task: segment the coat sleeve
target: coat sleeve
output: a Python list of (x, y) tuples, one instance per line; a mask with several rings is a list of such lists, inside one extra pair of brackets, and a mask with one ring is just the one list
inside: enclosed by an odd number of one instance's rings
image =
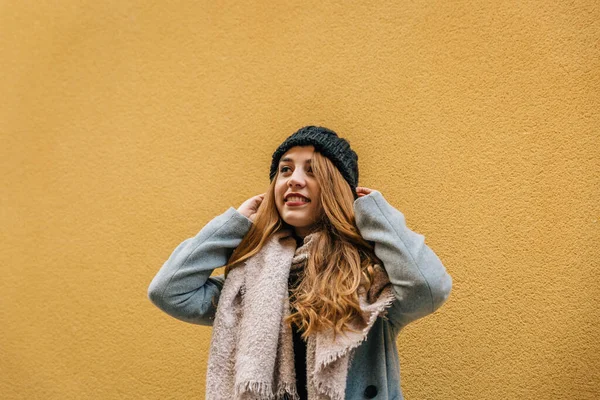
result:
[(160, 269), (149, 285), (147, 294), (150, 301), (163, 311), (173, 317), (186, 322), (202, 325), (212, 325), (216, 311), (216, 305), (224, 282), (223, 275), (210, 277), (213, 270), (218, 267), (224, 266), (235, 249), (240, 243), (252, 225), (252, 221), (239, 212), (232, 206), (227, 211), (211, 220), (197, 235), (184, 241), (178, 245)]
[(406, 225), (404, 216), (401, 212), (390, 205), (379, 191), (374, 190), (370, 194), (360, 197), (354, 201), (355, 217), (356, 223), (362, 237), (366, 240), (374, 243), (374, 252), (383, 263), (395, 293), (396, 300), (388, 310), (387, 316), (398, 331), (409, 323), (434, 312), (448, 299), (452, 285), (452, 279), (436, 254), (425, 244), (424, 236), (410, 230)]

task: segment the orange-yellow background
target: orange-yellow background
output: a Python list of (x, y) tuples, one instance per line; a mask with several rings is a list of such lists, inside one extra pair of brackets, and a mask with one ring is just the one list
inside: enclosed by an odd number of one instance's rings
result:
[(455, 280), (450, 300), (436, 313), (409, 326), (398, 338), (404, 392), (408, 399), (597, 399), (600, 394), (599, 229), (600, 111), (600, 9), (597, 1), (421, 1), (375, 2), (306, 1), (272, 2), (208, 1), (195, 2), (89, 1), (3, 2), (0, 6), (0, 243), (0, 399), (202, 399), (211, 328), (182, 323), (157, 310), (146, 297), (147, 285), (174, 248), (186, 238), (195, 235), (211, 218), (265, 190), (271, 153), (290, 134), (305, 124), (324, 124), (348, 138), (360, 157), (360, 185), (375, 188), (405, 214), (410, 228), (424, 234)]

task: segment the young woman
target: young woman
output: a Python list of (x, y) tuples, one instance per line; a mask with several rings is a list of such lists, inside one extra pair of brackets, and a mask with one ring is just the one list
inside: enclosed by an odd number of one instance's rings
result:
[[(206, 399), (402, 399), (396, 336), (408, 323), (432, 313), (447, 301), (453, 281), (438, 257), (424, 242), (424, 236), (407, 229), (403, 214), (390, 205), (379, 191), (358, 186), (358, 158), (346, 139), (323, 127), (306, 126), (288, 137), (273, 154), (270, 172), (271, 183), (266, 192), (248, 199), (237, 209), (232, 207), (212, 220), (194, 237), (187, 239), (177, 247), (153, 279), (148, 290), (149, 299), (167, 314), (186, 322), (213, 326), (206, 380)], [(224, 265), (226, 274), (211, 277), (212, 270)]]

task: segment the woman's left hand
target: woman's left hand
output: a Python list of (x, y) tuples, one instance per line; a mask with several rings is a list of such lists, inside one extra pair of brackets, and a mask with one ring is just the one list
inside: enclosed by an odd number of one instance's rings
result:
[(359, 198), (367, 195), (374, 191), (372, 189), (364, 187), (356, 187), (356, 192)]

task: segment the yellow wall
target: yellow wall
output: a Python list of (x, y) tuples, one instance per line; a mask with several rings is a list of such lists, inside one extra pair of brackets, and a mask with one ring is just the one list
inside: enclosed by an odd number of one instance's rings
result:
[(4, 2), (0, 9), (0, 233), (0, 399), (202, 399), (210, 329), (179, 322), (156, 309), (146, 297), (147, 285), (174, 248), (186, 238), (195, 235), (211, 218), (263, 191), (267, 184), (270, 156), (278, 144), (301, 125), (322, 123), (348, 138), (360, 157), (360, 185), (378, 189), (406, 215), (409, 227), (424, 234), (455, 280), (451, 299), (436, 313), (409, 326), (398, 338), (404, 392), (408, 399), (596, 399), (600, 394), (599, 242), (600, 10), (597, 1), (396, 1), (347, 6), (338, 1), (254, 2), (226, 1), (177, 2), (89, 1)]

